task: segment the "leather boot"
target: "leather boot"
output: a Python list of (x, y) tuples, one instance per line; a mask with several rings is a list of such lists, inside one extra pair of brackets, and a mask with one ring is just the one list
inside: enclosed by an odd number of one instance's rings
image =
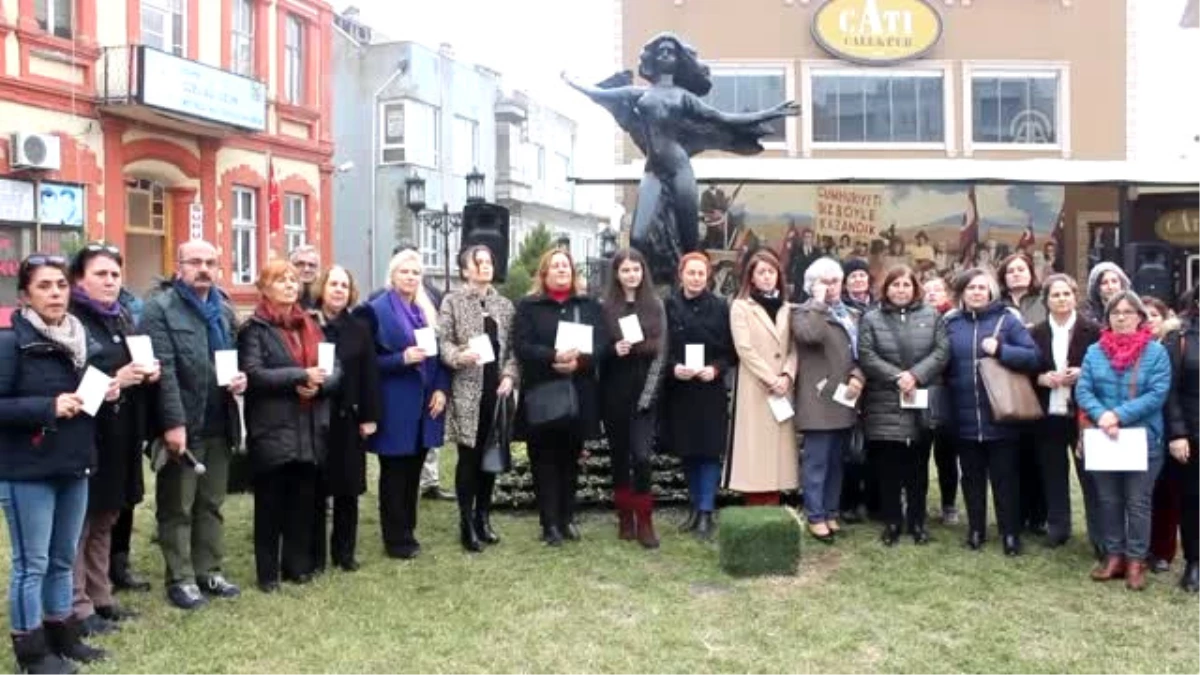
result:
[(901, 528), (897, 525), (887, 525), (882, 532), (880, 538), (881, 543), (886, 547), (892, 547), (896, 545), (901, 535)]
[(1109, 555), (1103, 563), (1098, 565), (1091, 573), (1092, 580), (1100, 582), (1116, 579), (1124, 578), (1126, 574), (1126, 563), (1122, 556)]
[(541, 540), (548, 546), (555, 547), (559, 547), (563, 545), (563, 536), (557, 525), (543, 526)]
[(1195, 562), (1187, 562), (1184, 570), (1179, 582), (1179, 587), (1186, 592), (1195, 593), (1200, 592), (1200, 566)]
[(716, 529), (712, 511), (699, 511), (697, 517), (697, 521), (695, 529), (695, 536), (701, 540), (706, 541), (710, 540), (714, 534)]
[(679, 527), (679, 532), (690, 532), (696, 529), (698, 518), (698, 511), (693, 508), (689, 510), (686, 520), (681, 523)]
[(635, 505), (636, 533), (637, 540), (644, 548), (655, 549), (659, 547), (660, 543), (654, 528), (652, 513), (653, 509), (653, 497), (649, 494), (631, 495), (631, 501)]
[(1147, 581), (1146, 576), (1148, 566), (1144, 560), (1130, 560), (1128, 563), (1125, 577), (1126, 581), (1126, 589), (1134, 591), (1140, 591), (1145, 589)]
[(478, 552), (482, 551), (482, 545), (477, 535), (474, 523), (469, 512), (460, 513), (460, 542), (464, 550), (471, 552)]
[(46, 633), (47, 643), (51, 651), (60, 657), (84, 664), (88, 664), (106, 659), (109, 655), (105, 650), (88, 645), (82, 641), (78, 622), (72, 619), (65, 621), (46, 621), (44, 625)]
[(481, 543), (489, 545), (498, 544), (501, 540), (499, 536), (493, 528), (490, 522), (490, 510), (477, 509), (474, 518), (474, 522), (476, 534)]
[(637, 525), (632, 503), (632, 495), (629, 487), (616, 487), (614, 491), (614, 505), (617, 511), (618, 521), (618, 540), (629, 541), (637, 539)]
[(78, 668), (71, 662), (50, 651), (46, 642), (46, 636), (43, 627), (24, 633), (11, 635), (15, 655), (20, 673), (73, 675), (78, 672)]
[(123, 591), (146, 592), (151, 590), (151, 583), (137, 576), (130, 567), (128, 554), (112, 554), (110, 561), (109, 577), (115, 591)]

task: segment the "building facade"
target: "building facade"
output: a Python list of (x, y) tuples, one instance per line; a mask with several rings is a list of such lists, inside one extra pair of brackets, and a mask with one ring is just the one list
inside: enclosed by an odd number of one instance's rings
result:
[(388, 41), (357, 21), (357, 14), (349, 13), (337, 17), (332, 55), (335, 138), (338, 149), (335, 164), (354, 167), (336, 173), (334, 181), (335, 227), (333, 232), (335, 257), (361, 279), (371, 279), (370, 286), (382, 285), (393, 248), (401, 242), (415, 243), (423, 253), (426, 275), (442, 285), (448, 249), (452, 284), (458, 282), (456, 251), (460, 250), (461, 230), (451, 232), (448, 239), (432, 227), (419, 225), (406, 205), (405, 181), (413, 175), (424, 178), (426, 209), (461, 213), (466, 200), (466, 175), (476, 169), (485, 176), (484, 199), (507, 207), (510, 212), (510, 250), (515, 254), (524, 236), (540, 223), (570, 242), (574, 251), (594, 254), (598, 220), (574, 210), (574, 187), (566, 178), (574, 157), (575, 123), (520, 94), (505, 94), (497, 71), (458, 59), (448, 44), (435, 50), (417, 43)]
[[(333, 12), (324, 0), (0, 0), (0, 251), (4, 272), (0, 278), (0, 305), (13, 305), (17, 261), (32, 250), (65, 250), (85, 239), (102, 239), (118, 246), (126, 257), (126, 282), (141, 293), (173, 271), (175, 247), (188, 239), (202, 237), (219, 246), (222, 282), (239, 304), (253, 303), (258, 269), (270, 256), (307, 242), (329, 255), (332, 157), (328, 61)], [(269, 232), (270, 213), (276, 212), (283, 231)], [(278, 210), (267, 204), (271, 196), (278, 197)]]
[[(776, 122), (761, 157), (874, 159), (883, 158), (1124, 160), (1126, 156), (1126, 0), (759, 0), (734, 4), (715, 0), (621, 0), (619, 22), (621, 67), (635, 69), (644, 43), (660, 32), (672, 31), (688, 42), (711, 69), (712, 90), (704, 99), (723, 111), (762, 110), (791, 99), (801, 104), (801, 115)], [(1043, 270), (1055, 265), (1073, 273), (1086, 268), (1090, 245), (1111, 242), (1120, 210), (1116, 188), (1006, 185), (928, 185), (812, 186), (714, 185), (701, 197), (707, 240), (718, 248), (744, 248), (748, 238), (786, 252), (808, 230), (834, 254), (867, 256), (881, 268), (889, 261), (919, 262), (924, 271), (941, 273), (973, 264), (993, 264), (999, 256), (1020, 248), (1029, 251)], [(641, 161), (639, 152), (627, 140), (620, 144), (624, 162)], [(632, 212), (635, 194), (625, 189), (624, 204)]]

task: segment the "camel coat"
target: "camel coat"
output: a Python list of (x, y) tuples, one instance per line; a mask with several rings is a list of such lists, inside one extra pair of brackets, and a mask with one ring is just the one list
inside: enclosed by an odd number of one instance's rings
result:
[(734, 408), (734, 423), (731, 448), (726, 468), (725, 488), (746, 493), (783, 491), (797, 489), (799, 482), (799, 466), (795, 430), (792, 419), (777, 423), (768, 405), (770, 383), (785, 372), (795, 381), (797, 370), (797, 354), (791, 338), (790, 320), (792, 306), (784, 302), (772, 324), (768, 312), (752, 299), (740, 298), (733, 301), (730, 311), (731, 332), (739, 360)]

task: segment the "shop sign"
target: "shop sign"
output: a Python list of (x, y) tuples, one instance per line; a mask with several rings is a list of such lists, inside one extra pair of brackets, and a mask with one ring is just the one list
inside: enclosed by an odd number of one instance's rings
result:
[(822, 48), (841, 59), (866, 65), (888, 65), (919, 58), (935, 46), (942, 35), (942, 22), (940, 14), (927, 0), (828, 0), (815, 13), (811, 26), (814, 38)]
[(202, 203), (198, 202), (194, 202), (189, 205), (189, 236), (191, 240), (199, 240), (203, 238), (203, 223), (204, 211)]
[(141, 55), (139, 102), (163, 110), (253, 131), (264, 131), (266, 127), (267, 92), (265, 83), (144, 46), (139, 48)]
[(1194, 247), (1200, 246), (1200, 208), (1170, 210), (1161, 214), (1157, 219), (1154, 226), (1155, 231), (1159, 238), (1175, 246)]

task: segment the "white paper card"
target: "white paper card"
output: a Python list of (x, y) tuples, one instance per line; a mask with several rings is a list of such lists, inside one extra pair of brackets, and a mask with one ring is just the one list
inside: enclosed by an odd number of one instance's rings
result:
[(76, 392), (83, 402), (82, 410), (87, 414), (94, 417), (103, 403), (111, 380), (106, 374), (96, 368), (89, 366), (84, 375)]
[(587, 324), (565, 321), (559, 321), (557, 328), (555, 350), (561, 352), (576, 350), (582, 354), (593, 354), (593, 327)]
[(318, 368), (327, 376), (331, 376), (334, 370), (336, 347), (335, 343), (322, 342), (318, 344)]
[(150, 368), (154, 367), (155, 361), (151, 338), (145, 335), (133, 335), (126, 338), (126, 344), (130, 354), (133, 363)]
[(702, 370), (706, 366), (705, 359), (705, 344), (685, 344), (685, 368), (694, 371)]
[(474, 337), (470, 338), (468, 345), (468, 349), (480, 356), (479, 365), (483, 365), (491, 363), (496, 360), (494, 352), (490, 338), (485, 333)]
[(929, 404), (929, 394), (928, 389), (915, 389), (907, 396), (902, 392), (900, 392), (900, 407), (903, 409), (927, 409)]
[(636, 344), (644, 341), (644, 335), (637, 314), (632, 314), (619, 318), (618, 323), (624, 340), (632, 344)]
[(1102, 430), (1097, 428), (1084, 429), (1082, 441), (1084, 449), (1085, 467), (1087, 471), (1146, 471), (1148, 467), (1148, 440), (1145, 428), (1123, 428), (1119, 430), (1118, 438), (1114, 440)]
[(833, 397), (833, 401), (849, 408), (855, 408), (858, 398), (848, 398), (848, 389), (847, 384), (839, 383), (836, 388)]
[(217, 382), (218, 386), (229, 386), (238, 372), (238, 352), (235, 350), (219, 350), (214, 353)]
[(414, 330), (414, 336), (417, 347), (425, 352), (426, 357), (436, 356), (438, 352), (437, 338), (435, 329), (428, 327), (423, 328), (418, 328)]
[(781, 396), (770, 396), (768, 399), (768, 405), (776, 421), (781, 423), (786, 421), (794, 416), (794, 410), (789, 398)]

